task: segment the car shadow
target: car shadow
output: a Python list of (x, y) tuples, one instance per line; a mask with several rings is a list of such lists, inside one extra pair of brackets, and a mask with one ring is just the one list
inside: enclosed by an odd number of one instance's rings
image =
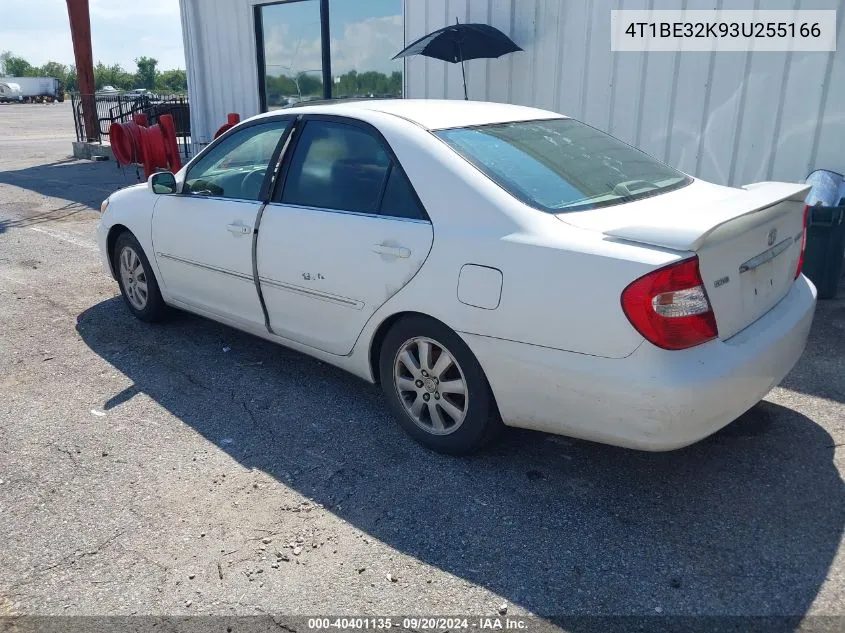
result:
[(118, 189), (138, 183), (137, 174), (135, 168), (119, 168), (114, 161), (93, 161), (68, 159), (62, 161), (15, 170), (0, 171), (0, 185), (8, 185), (35, 192), (44, 196), (66, 201), (68, 203), (46, 211), (38, 211), (34, 213), (25, 213), (23, 217), (12, 219), (0, 219), (0, 233), (17, 226), (28, 226), (45, 222), (65, 219), (82, 212), (99, 211), (101, 202)]
[[(765, 401), (717, 435), (687, 449), (663, 454), (643, 453), (524, 431), (509, 430), (504, 439), (480, 455), (458, 460), (421, 449), (400, 431), (383, 404), (379, 389), (324, 363), (197, 317), (178, 312), (164, 325), (151, 326), (132, 319), (118, 297), (93, 306), (78, 316), (77, 329), (85, 344), (135, 383), (126, 391), (108, 396), (107, 409), (142, 392), (246, 467), (260, 469), (387, 545), (438, 569), (485, 588), (544, 617), (601, 614), (652, 615), (656, 614), (805, 615), (822, 585), (838, 549), (845, 524), (845, 490), (833, 461), (835, 448), (831, 437), (807, 416)], [(608, 630), (608, 623), (579, 619), (567, 624), (572, 630)]]

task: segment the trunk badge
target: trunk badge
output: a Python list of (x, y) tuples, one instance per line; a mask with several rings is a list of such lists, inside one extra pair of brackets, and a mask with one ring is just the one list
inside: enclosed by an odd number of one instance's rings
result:
[(714, 288), (717, 288), (725, 284), (729, 283), (730, 279), (728, 275), (718, 279), (714, 282)]
[(777, 238), (777, 230), (776, 228), (772, 228), (769, 232), (767, 238), (767, 242), (768, 246), (773, 246)]

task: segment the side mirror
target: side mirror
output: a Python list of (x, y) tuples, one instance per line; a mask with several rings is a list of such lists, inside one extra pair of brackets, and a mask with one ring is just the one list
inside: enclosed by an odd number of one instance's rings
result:
[(151, 175), (147, 182), (151, 191), (156, 194), (172, 194), (177, 193), (178, 187), (174, 174), (170, 172), (160, 172)]

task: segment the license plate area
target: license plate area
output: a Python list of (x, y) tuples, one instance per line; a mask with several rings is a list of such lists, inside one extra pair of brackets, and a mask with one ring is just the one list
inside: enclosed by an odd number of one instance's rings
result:
[(787, 251), (794, 241), (792, 236), (783, 240), (771, 248), (743, 263), (739, 269), (744, 307), (749, 312), (758, 315), (769, 309), (775, 303), (781, 294), (783, 283), (783, 270), (778, 256)]
[(775, 270), (774, 262), (770, 260), (746, 271), (740, 275), (742, 281), (743, 295), (745, 299), (746, 307), (756, 313), (757, 309), (769, 304), (775, 292), (774, 276)]

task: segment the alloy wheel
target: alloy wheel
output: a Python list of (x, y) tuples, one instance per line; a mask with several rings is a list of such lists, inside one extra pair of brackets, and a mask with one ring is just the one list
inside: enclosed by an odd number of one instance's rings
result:
[(446, 347), (431, 338), (416, 337), (408, 340), (400, 346), (394, 360), (393, 379), (396, 390), (407, 413), (418, 427), (433, 435), (447, 435), (456, 431), (465, 420), (469, 402), (466, 378), (456, 359)]
[(130, 246), (124, 246), (120, 252), (119, 261), (119, 271), (126, 296), (132, 307), (140, 311), (146, 307), (148, 299), (147, 275), (140, 257), (136, 251)]

